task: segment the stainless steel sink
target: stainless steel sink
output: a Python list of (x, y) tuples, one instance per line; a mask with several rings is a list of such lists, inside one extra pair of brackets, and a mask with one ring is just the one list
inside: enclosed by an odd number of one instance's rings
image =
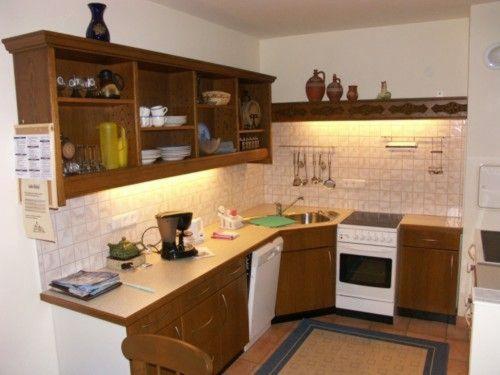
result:
[(327, 222), (333, 220), (339, 214), (334, 211), (318, 211), (316, 212), (308, 212), (304, 213), (292, 214), (285, 215), (285, 217), (289, 218), (296, 221), (301, 224), (309, 224)]

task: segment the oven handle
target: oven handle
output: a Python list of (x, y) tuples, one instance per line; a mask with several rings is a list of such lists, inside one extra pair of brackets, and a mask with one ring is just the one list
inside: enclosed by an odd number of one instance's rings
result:
[(379, 254), (385, 254), (387, 258), (392, 258), (394, 253), (395, 248), (389, 248), (377, 246), (369, 245), (365, 245), (349, 244), (343, 243), (338, 245), (338, 253), (342, 253), (342, 252), (355, 255), (361, 252), (365, 255), (369, 256), (369, 255), (374, 253)]

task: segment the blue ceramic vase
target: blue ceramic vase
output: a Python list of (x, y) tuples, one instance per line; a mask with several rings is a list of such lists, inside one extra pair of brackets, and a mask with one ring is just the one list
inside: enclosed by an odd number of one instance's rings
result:
[(89, 3), (88, 6), (90, 9), (92, 16), (91, 20), (86, 31), (86, 37), (92, 39), (108, 42), (110, 41), (110, 34), (108, 29), (103, 19), (103, 15), (106, 5), (101, 3)]

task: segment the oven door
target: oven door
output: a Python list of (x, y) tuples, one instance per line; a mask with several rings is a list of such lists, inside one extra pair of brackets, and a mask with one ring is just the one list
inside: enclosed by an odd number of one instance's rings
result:
[(369, 299), (387, 302), (393, 302), (395, 297), (395, 288), (396, 248), (368, 245), (345, 243), (338, 242), (337, 251), (336, 293), (340, 295)]

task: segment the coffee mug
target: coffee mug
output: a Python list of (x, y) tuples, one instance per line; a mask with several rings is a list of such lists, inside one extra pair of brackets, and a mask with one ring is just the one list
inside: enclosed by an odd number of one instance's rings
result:
[(141, 126), (143, 127), (147, 127), (151, 126), (151, 118), (148, 116), (141, 116), (140, 118)]
[(163, 116), (155, 116), (151, 117), (151, 124), (156, 127), (163, 126), (165, 122), (165, 117)]
[(142, 106), (140, 108), (140, 116), (143, 117), (149, 117), (151, 112), (150, 108)]
[(167, 113), (168, 109), (167, 107), (158, 105), (158, 106), (151, 107), (151, 115), (156, 117), (160, 116), (164, 116)]

